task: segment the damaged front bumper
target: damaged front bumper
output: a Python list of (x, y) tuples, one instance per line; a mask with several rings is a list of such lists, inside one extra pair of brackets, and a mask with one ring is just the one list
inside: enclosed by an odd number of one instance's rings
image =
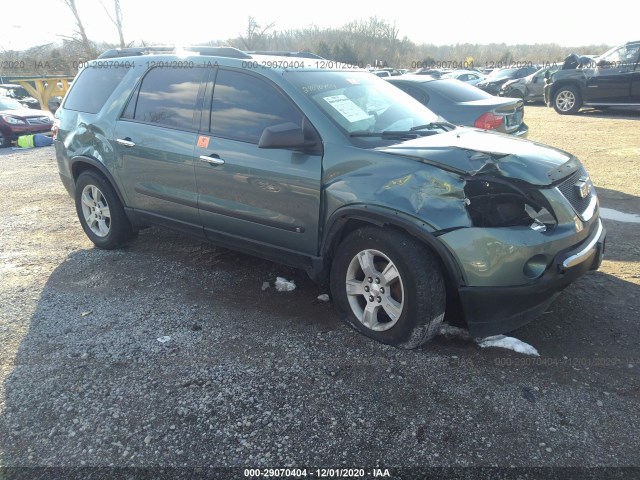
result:
[(515, 329), (531, 321), (542, 313), (562, 290), (587, 271), (597, 269), (601, 264), (605, 248), (606, 231), (599, 218), (591, 235), (579, 244), (557, 254), (542, 275), (534, 281), (525, 285), (492, 287), (459, 287), (459, 293), (470, 333), (475, 337), (482, 337), (504, 333)]

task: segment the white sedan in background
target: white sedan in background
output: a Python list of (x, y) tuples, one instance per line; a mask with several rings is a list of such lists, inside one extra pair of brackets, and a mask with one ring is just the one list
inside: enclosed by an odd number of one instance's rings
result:
[(451, 72), (450, 72), (443, 75), (442, 78), (453, 78), (467, 83), (474, 86), (485, 78), (485, 76), (478, 72), (470, 70), (456, 70)]

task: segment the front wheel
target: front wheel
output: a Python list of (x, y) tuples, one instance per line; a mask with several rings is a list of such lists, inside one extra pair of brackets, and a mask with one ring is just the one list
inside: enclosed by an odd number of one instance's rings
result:
[(82, 173), (77, 179), (75, 193), (76, 210), (83, 229), (91, 241), (99, 248), (108, 249), (118, 248), (128, 241), (135, 237), (136, 233), (134, 232), (116, 192), (110, 183), (99, 173), (90, 170)]
[(562, 87), (555, 93), (553, 100), (553, 106), (557, 113), (562, 114), (574, 114), (582, 107), (582, 100), (579, 92), (574, 86), (568, 86)]
[(431, 252), (422, 244), (412, 237), (399, 231), (369, 227), (354, 231), (342, 241), (334, 258), (331, 273), (331, 290), (336, 306), (343, 315), (346, 323), (365, 335), (378, 341), (401, 348), (416, 348), (431, 339), (437, 334), (445, 314), (445, 290), (443, 276), (437, 261)]
[(506, 96), (512, 98), (514, 98), (524, 100), (524, 92), (523, 94), (520, 90), (514, 89), (507, 92)]
[(9, 136), (7, 136), (0, 131), (0, 148), (7, 148), (11, 146), (11, 141)]

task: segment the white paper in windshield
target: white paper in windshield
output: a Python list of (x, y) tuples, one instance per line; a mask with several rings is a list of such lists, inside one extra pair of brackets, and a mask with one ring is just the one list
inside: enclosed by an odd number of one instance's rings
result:
[(366, 113), (351, 100), (344, 95), (340, 94), (323, 98), (346, 119), (352, 123), (371, 118), (371, 116)]

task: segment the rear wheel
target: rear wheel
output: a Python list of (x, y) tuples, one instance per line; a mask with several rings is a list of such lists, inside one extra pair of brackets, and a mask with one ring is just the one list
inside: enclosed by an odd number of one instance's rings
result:
[(126, 215), (123, 207), (112, 185), (99, 173), (90, 170), (82, 173), (77, 180), (75, 194), (76, 210), (83, 229), (89, 238), (97, 247), (105, 249), (113, 249), (119, 247), (136, 236)]
[(572, 86), (566, 86), (564, 87), (560, 87), (553, 97), (553, 106), (557, 113), (562, 114), (574, 114), (582, 107), (582, 100), (578, 89)]
[(445, 314), (445, 290), (442, 272), (433, 254), (422, 244), (409, 235), (394, 230), (367, 227), (355, 231), (343, 240), (334, 259), (331, 274), (331, 291), (337, 307), (344, 316), (346, 323), (365, 335), (383, 343), (402, 348), (416, 348), (437, 334)]

